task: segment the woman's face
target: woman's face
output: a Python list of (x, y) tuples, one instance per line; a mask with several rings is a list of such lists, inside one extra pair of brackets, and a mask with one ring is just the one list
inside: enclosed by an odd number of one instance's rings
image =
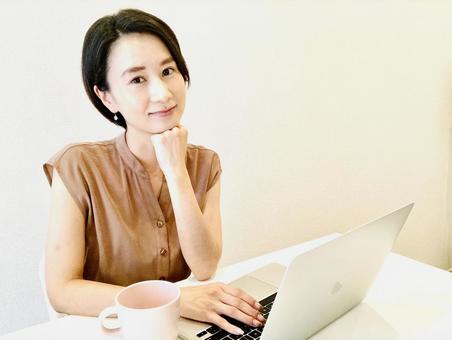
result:
[(106, 106), (114, 113), (119, 111), (125, 118), (129, 132), (133, 131), (144, 133), (160, 133), (179, 125), (185, 105), (186, 84), (169, 51), (159, 38), (150, 34), (142, 33), (133, 33), (123, 35), (111, 45), (107, 66), (107, 80), (109, 87), (109, 91), (101, 92), (95, 87), (96, 92)]

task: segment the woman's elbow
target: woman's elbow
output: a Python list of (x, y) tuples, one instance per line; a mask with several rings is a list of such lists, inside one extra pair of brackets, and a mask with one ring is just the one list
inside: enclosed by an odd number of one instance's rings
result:
[(57, 282), (59, 283), (48, 284), (46, 287), (46, 291), (49, 303), (52, 308), (58, 313), (63, 313), (70, 314), (70, 298), (68, 297), (68, 293), (66, 287), (67, 282)]
[(196, 280), (201, 281), (205, 281), (210, 279), (214, 276), (216, 269), (215, 267), (213, 270), (205, 270), (193, 272), (194, 276), (195, 276)]
[(66, 311), (63, 295), (60, 290), (56, 289), (53, 287), (51, 288), (47, 287), (47, 295), (50, 306), (58, 313), (65, 313)]
[(203, 268), (199, 268), (196, 270), (192, 270), (193, 273), (195, 277), (198, 281), (205, 281), (211, 279), (214, 275), (217, 269), (219, 259), (215, 259), (217, 260), (214, 260), (209, 263), (205, 263), (202, 267)]

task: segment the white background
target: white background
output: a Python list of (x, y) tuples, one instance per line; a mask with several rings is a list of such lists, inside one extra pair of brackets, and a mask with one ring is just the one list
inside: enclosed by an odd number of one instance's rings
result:
[(176, 32), (193, 79), (183, 122), (188, 128), (191, 142), (215, 149), (222, 159), (222, 201), (224, 248), (222, 263), (227, 264), (336, 231), (344, 231), (412, 201), (417, 203), (396, 244), (396, 252), (442, 268), (449, 268), (451, 203), (452, 188), (449, 171), (452, 94), (452, 2), (448, 1), (220, 1), (126, 1), (39, 1), (9, 1), (0, 4), (1, 59), (0, 66), (0, 119), (2, 130), (0, 137), (1, 172), (0, 181), (0, 335), (47, 319), (37, 271), (45, 240), (50, 198), (50, 191), (42, 169), (43, 162), (68, 143), (109, 139), (122, 132), (95, 111), (84, 92), (80, 72), (81, 48), (85, 31), (98, 18), (122, 8), (139, 7), (164, 19)]

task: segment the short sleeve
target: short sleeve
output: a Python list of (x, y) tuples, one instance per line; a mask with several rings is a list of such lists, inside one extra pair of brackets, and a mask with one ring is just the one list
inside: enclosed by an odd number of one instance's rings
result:
[(86, 177), (87, 170), (83, 155), (83, 148), (76, 146), (68, 146), (51, 157), (43, 166), (44, 172), (51, 187), (52, 184), (53, 172), (56, 169), (68, 191), (84, 216), (86, 217), (89, 209), (89, 189)]
[(219, 180), (221, 175), (222, 170), (221, 165), (220, 159), (217, 153), (213, 152), (211, 167), (208, 184), (207, 189), (207, 191), (211, 189)]

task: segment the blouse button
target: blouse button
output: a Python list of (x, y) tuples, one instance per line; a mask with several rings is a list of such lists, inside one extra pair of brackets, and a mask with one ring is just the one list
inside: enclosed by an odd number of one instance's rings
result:
[(167, 254), (167, 250), (165, 248), (161, 248), (160, 250), (160, 254), (164, 256), (165, 255)]
[(157, 222), (157, 226), (158, 228), (162, 228), (163, 227), (165, 223), (161, 220), (158, 220)]

